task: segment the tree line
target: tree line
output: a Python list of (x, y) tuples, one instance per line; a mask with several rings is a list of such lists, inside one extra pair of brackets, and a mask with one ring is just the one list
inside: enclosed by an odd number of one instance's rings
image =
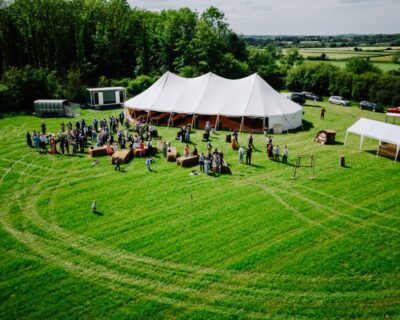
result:
[[(303, 59), (296, 49), (289, 50), (285, 55), (274, 45), (267, 45), (262, 49), (250, 48), (242, 37), (231, 30), (223, 12), (212, 6), (200, 14), (188, 8), (153, 12), (130, 7), (126, 0), (18, 0), (12, 1), (0, 0), (0, 112), (31, 111), (36, 98), (65, 98), (71, 101), (84, 102), (85, 88), (91, 86), (111, 86), (121, 85), (127, 88), (129, 95), (135, 95), (148, 87), (161, 75), (168, 70), (186, 77), (197, 76), (211, 71), (227, 78), (240, 78), (256, 72), (276, 89), (291, 88), (306, 88), (309, 84), (308, 80), (294, 75), (305, 68), (313, 68), (301, 63)], [(390, 81), (391, 89), (400, 75), (386, 75), (372, 71), (381, 82)], [(341, 74), (340, 70), (326, 68), (328, 73)], [(392, 90), (386, 88), (379, 98)], [(327, 92), (326, 87), (321, 91), (315, 90), (322, 94)], [(299, 84), (295, 77), (305, 82)], [(330, 83), (328, 88), (335, 88)], [(318, 86), (311, 86), (310, 90)]]

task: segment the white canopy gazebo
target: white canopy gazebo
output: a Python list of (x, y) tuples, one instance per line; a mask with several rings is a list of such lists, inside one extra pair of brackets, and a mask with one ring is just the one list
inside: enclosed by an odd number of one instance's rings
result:
[[(383, 142), (396, 145), (396, 149), (395, 162), (399, 154), (400, 146), (400, 126), (374, 120), (362, 118), (355, 123), (347, 129), (345, 143), (346, 144), (349, 133), (357, 134), (361, 136), (360, 141), (360, 151), (362, 151), (362, 147), (364, 139), (364, 137), (375, 139), (379, 141), (379, 146)], [(379, 149), (378, 147), (377, 156), (379, 153)]]
[(207, 74), (194, 78), (183, 78), (167, 71), (162, 77), (146, 90), (138, 95), (128, 100), (123, 104), (127, 110), (138, 110), (147, 112), (166, 113), (171, 115), (182, 114), (192, 116), (192, 124), (196, 116), (205, 116), (214, 117), (216, 123), (228, 123), (233, 117), (241, 129), (246, 118), (258, 119), (262, 131), (266, 126), (272, 128), (276, 125), (280, 125), (283, 130), (295, 129), (302, 126), (302, 107), (281, 95), (259, 76), (255, 74), (241, 79), (234, 80), (226, 79), (212, 73)]

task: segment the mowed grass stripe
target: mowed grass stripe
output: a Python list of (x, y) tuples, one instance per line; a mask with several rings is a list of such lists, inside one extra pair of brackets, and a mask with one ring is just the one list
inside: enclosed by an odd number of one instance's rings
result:
[[(237, 220), (238, 225), (231, 223), (226, 227), (219, 225), (209, 229), (203, 229), (204, 236), (193, 237), (193, 243), (189, 242), (191, 238), (182, 236), (189, 231), (193, 235), (197, 234), (194, 229), (208, 225), (205, 221), (200, 220), (200, 224), (187, 223), (192, 218), (187, 214), (173, 215), (163, 220), (169, 223), (172, 217), (172, 221), (168, 226), (157, 220), (158, 216), (164, 213), (166, 205), (142, 204), (139, 209), (146, 211), (149, 221), (139, 229), (144, 235), (157, 230), (167, 230), (174, 228), (183, 235), (176, 238), (176, 242), (170, 241), (170, 249), (180, 247), (184, 241), (185, 246), (200, 249), (193, 251), (198, 257), (198, 261), (192, 265), (176, 263), (183, 260), (181, 256), (187, 254), (187, 251), (175, 252), (172, 261), (160, 260), (160, 253), (154, 252), (153, 258), (137, 256), (134, 248), (129, 250), (134, 252), (127, 252), (126, 250), (114, 249), (115, 244), (121, 243), (119, 237), (113, 238), (113, 244), (96, 229), (100, 226), (106, 231), (108, 223), (110, 228), (118, 226), (118, 219), (128, 222), (129, 217), (128, 201), (122, 201), (120, 206), (116, 206), (116, 211), (112, 210), (112, 201), (103, 200), (109, 195), (116, 195), (127, 193), (129, 189), (133, 191), (143, 190), (137, 194), (145, 200), (158, 200), (155, 196), (146, 195), (160, 180), (157, 175), (165, 176), (166, 172), (170, 173), (168, 178), (170, 183), (159, 183), (160, 188), (155, 189), (161, 193), (160, 198), (168, 197), (173, 192), (169, 186), (174, 184), (181, 185), (178, 190), (181, 199), (177, 196), (170, 198), (180, 200), (180, 204), (175, 207), (178, 211), (192, 207), (199, 212), (199, 216), (204, 218), (215, 217), (212, 213), (208, 213), (202, 208), (208, 197), (217, 209), (221, 207), (217, 200), (226, 207), (218, 212), (233, 217), (229, 208), (230, 204), (226, 205), (226, 201), (220, 201), (237, 194), (228, 192), (226, 197), (211, 197), (212, 193), (204, 192), (204, 186), (207, 182), (214, 186), (216, 190), (236, 189), (242, 187), (231, 182), (241, 175), (243, 179), (251, 175), (257, 180), (263, 175), (262, 170), (266, 170), (269, 177), (273, 177), (281, 182), (273, 186), (275, 193), (285, 202), (287, 197), (291, 197), (290, 193), (280, 192), (279, 188), (282, 188), (282, 182), (288, 183), (287, 178), (292, 173), (292, 169), (266, 160), (264, 152), (255, 152), (254, 157), (255, 163), (260, 162), (261, 167), (247, 167), (237, 165), (237, 153), (226, 150), (227, 160), (232, 163), (233, 176), (214, 179), (202, 176), (195, 180), (188, 177), (189, 170), (177, 168), (172, 164), (168, 164), (157, 159), (154, 166), (158, 172), (151, 176), (147, 175), (143, 166), (135, 162), (123, 167), (127, 169), (127, 173), (121, 174), (129, 178), (145, 179), (146, 183), (140, 184), (137, 189), (133, 188), (133, 181), (125, 181), (117, 175), (112, 174), (101, 177), (107, 182), (108, 192), (102, 192), (98, 194), (107, 215), (96, 219), (88, 213), (92, 222), (85, 222), (86, 216), (79, 211), (73, 216), (62, 211), (67, 201), (62, 196), (57, 184), (65, 181), (67, 186), (63, 188), (71, 190), (69, 196), (73, 196), (73, 187), (67, 187), (71, 182), (77, 190), (81, 188), (86, 192), (77, 202), (81, 206), (80, 210), (84, 210), (85, 204), (91, 201), (90, 186), (93, 181), (74, 183), (74, 179), (81, 178), (77, 172), (66, 178), (69, 169), (75, 170), (79, 161), (79, 170), (83, 170), (92, 164), (90, 159), (82, 158), (78, 159), (63, 157), (42, 156), (39, 163), (52, 168), (52, 175), (61, 178), (49, 180), (34, 191), (35, 197), (27, 197), (30, 192), (26, 190), (18, 193), (14, 197), (21, 201), (20, 206), (12, 204), (7, 211), (15, 213), (9, 221), (19, 227), (26, 227), (25, 232), (35, 232), (40, 237), (49, 235), (38, 230), (45, 227), (34, 220), (39, 216), (48, 221), (44, 223), (60, 228), (63, 232), (67, 231), (65, 238), (58, 235), (50, 241), (56, 242), (60, 241), (64, 244), (58, 248), (65, 251), (64, 246), (68, 249), (68, 242), (79, 233), (83, 233), (78, 242), (85, 248), (85, 241), (89, 241), (91, 246), (97, 248), (99, 252), (92, 252), (84, 253), (84, 259), (89, 259), (94, 265), (99, 264), (118, 273), (129, 275), (135, 267), (125, 269), (124, 261), (135, 260), (146, 261), (141, 264), (144, 270), (146, 263), (152, 266), (154, 274), (139, 274), (138, 278), (149, 276), (150, 280), (157, 272), (157, 268), (163, 269), (165, 266), (172, 274), (174, 267), (178, 270), (183, 268), (188, 273), (192, 270), (203, 273), (199, 281), (197, 277), (187, 278), (194, 281), (189, 283), (196, 288), (197, 284), (212, 295), (214, 291), (208, 288), (215, 285), (221, 291), (226, 291), (228, 295), (232, 294), (230, 290), (239, 292), (247, 286), (253, 279), (261, 285), (276, 287), (277, 291), (274, 295), (278, 303), (273, 305), (270, 309), (266, 309), (262, 302), (256, 299), (254, 304), (246, 302), (246, 299), (254, 299), (251, 297), (259, 295), (265, 298), (272, 293), (267, 290), (256, 291), (249, 296), (237, 293), (230, 299), (221, 298), (222, 300), (213, 303), (224, 307), (234, 305), (236, 309), (224, 310), (219, 315), (229, 317), (234, 311), (229, 310), (251, 310), (256, 312), (252, 315), (258, 317), (260, 313), (274, 315), (304, 314), (309, 316), (333, 313), (338, 315), (351, 314), (356, 315), (379, 314), (379, 306), (386, 305), (389, 313), (395, 312), (396, 308), (393, 303), (398, 296), (397, 291), (388, 288), (396, 288), (392, 281), (396, 279), (394, 274), (378, 274), (373, 269), (369, 269), (369, 274), (353, 273), (347, 277), (338, 273), (332, 272), (329, 277), (322, 277), (318, 274), (307, 276), (310, 271), (305, 268), (302, 269), (303, 264), (297, 261), (293, 264), (286, 262), (287, 269), (284, 275), (270, 272), (266, 270), (262, 272), (254, 272), (263, 263), (254, 266), (249, 273), (226, 271), (226, 258), (231, 254), (242, 255), (241, 251), (246, 247), (235, 248), (235, 244), (242, 243), (240, 239), (244, 232), (237, 226), (242, 226), (244, 222), (258, 223), (257, 221), (263, 222), (263, 215), (256, 213), (260, 206), (254, 205), (239, 207), (232, 205), (230, 209), (239, 210), (244, 213), (242, 219)], [(296, 181), (293, 185), (299, 188), (298, 193), (304, 185), (323, 185), (332, 197), (342, 199), (352, 205), (353, 198), (344, 197), (344, 193), (338, 192), (327, 184), (328, 179), (338, 180), (335, 176), (335, 159), (330, 160), (325, 154), (327, 152), (331, 154), (338, 152), (334, 147), (324, 148), (311, 144), (304, 144), (306, 152), (317, 152), (322, 161), (321, 165), (323, 169), (322, 174), (315, 183), (310, 184), (305, 181)], [(366, 197), (359, 193), (356, 204), (362, 209), (353, 213), (352, 209), (343, 208), (347, 206), (343, 203), (333, 208), (340, 213), (354, 214), (361, 219), (367, 219), (391, 218), (392, 210), (385, 212), (385, 216), (377, 214), (375, 218), (369, 213), (364, 216), (359, 214), (364, 207), (381, 213), (383, 204), (378, 203), (371, 207), (371, 201), (368, 202)], [(325, 205), (324, 199), (320, 200), (308, 196), (308, 200), (294, 197), (290, 205), (304, 211), (303, 215), (311, 219), (318, 219), (324, 208), (320, 207), (316, 210), (311, 209), (313, 202)], [(169, 282), (177, 286), (177, 292), (166, 292), (167, 299), (191, 301), (191, 296), (187, 297), (182, 291), (182, 283), (168, 277), (168, 273), (163, 273), (167, 276), (161, 282)], [(207, 234), (213, 236), (209, 239), (217, 239), (222, 243), (215, 255), (210, 251), (204, 250), (200, 245), (191, 245), (197, 241), (208, 241)], [(26, 206), (29, 201), (40, 205), (39, 212), (34, 212), (35, 218), (29, 217), (29, 224), (20, 224), (21, 216), (20, 211), (29, 211)], [(352, 295), (348, 295), (349, 303), (344, 303), (343, 309), (336, 311), (337, 306), (330, 299), (338, 302), (342, 301), (331, 291), (339, 292), (343, 290), (355, 293)], [(298, 290), (290, 286), (286, 286), (283, 278), (299, 284), (299, 287), (307, 291), (317, 291), (315, 295), (308, 295), (303, 291), (305, 295), (298, 299)], [(21, 178), (23, 164), (21, 163), (15, 167), (19, 174), (10, 174), (6, 176), (6, 181), (1, 183), (4, 191), (9, 191), (5, 185), (10, 181)], [(265, 220), (276, 224), (276, 235), (280, 235), (283, 230), (282, 226), (285, 222), (285, 218), (272, 220), (272, 215), (267, 215)], [(112, 254), (98, 258), (92, 255), (96, 255), (102, 251), (108, 251), (117, 250), (118, 254), (122, 253), (122, 257), (110, 263), (113, 258)], [(239, 198), (234, 196), (236, 200), (246, 203), (248, 199), (255, 203), (260, 202), (263, 192), (258, 190), (253, 199), (244, 196)], [(351, 161), (364, 161), (369, 158), (367, 154), (358, 155), (350, 149)], [(269, 202), (274, 208), (276, 212), (282, 211), (283, 205), (268, 195)], [(112, 167), (105, 165), (102, 160), (100, 165), (93, 167), (96, 172), (107, 171), (113, 171)], [(125, 237), (124, 242), (128, 243), (133, 240), (128, 230), (136, 225), (130, 223), (121, 238)], [(191, 204), (189, 192), (184, 192), (189, 189), (201, 191), (205, 196), (195, 195), (193, 204)], [(267, 223), (263, 226), (261, 222), (258, 229), (253, 227), (255, 235), (263, 235), (263, 231), (268, 232)], [(335, 230), (339, 230), (345, 219), (341, 219), (333, 222), (328, 226)], [(32, 181), (37, 181), (37, 177), (24, 180), (18, 187), (27, 188)], [(258, 237), (250, 234), (252, 230), (250, 226), (247, 239), (242, 242), (250, 244)], [(275, 138), (280, 144), (284, 141), (290, 143), (293, 135), (285, 136)], [(344, 238), (342, 243), (336, 246), (336, 250), (339, 254), (343, 250), (348, 250), (342, 245), (349, 242)], [(282, 306), (278, 307), (279, 301), (287, 300), (297, 307)], [(379, 158), (377, 162), (383, 166), (383, 174), (387, 174), (389, 167)], [(296, 139), (296, 146), (291, 149), (295, 152), (302, 149), (301, 143), (297, 145), (298, 139)], [(365, 232), (370, 233), (369, 229), (373, 229), (373, 232), (383, 233), (370, 225)], [(121, 188), (116, 193), (110, 186), (117, 188), (127, 183), (129, 186)], [(310, 308), (304, 307), (310, 300), (315, 301), (319, 299), (320, 303), (309, 303)], [(256, 143), (261, 143), (265, 139), (260, 136), (256, 136)], [(351, 302), (357, 303), (355, 311), (350, 311)], [(291, 219), (289, 211), (285, 209), (286, 215), (292, 224), (295, 220)], [(226, 144), (215, 141), (213, 144), (226, 148)], [(311, 117), (318, 116), (318, 110), (312, 110)], [(171, 231), (165, 238), (167, 241), (175, 234)], [(372, 297), (372, 291), (376, 302), (371, 303), (367, 297)], [(370, 288), (369, 293), (360, 292), (361, 288)], [(360, 166), (353, 166), (353, 170), (364, 171)], [(196, 183), (188, 183), (185, 189), (182, 185), (188, 181), (196, 181)], [(320, 300), (318, 295), (322, 292), (327, 294)], [(171, 307), (172, 314), (181, 307)], [(218, 268), (210, 268), (210, 261), (214, 261), (211, 265), (218, 265)], [(129, 296), (134, 291), (126, 291), (120, 290)], [(78, 222), (80, 215), (86, 227)], [(311, 131), (306, 133), (309, 138), (315, 134)], [(395, 299), (389, 299), (385, 292), (391, 294)], [(69, 221), (72, 217), (76, 223), (69, 225)], [(74, 254), (78, 255), (82, 248), (77, 248)], [(299, 265), (298, 269), (302, 274), (297, 274), (295, 264)], [(359, 291), (360, 300), (353, 298)], [(385, 195), (389, 200), (391, 194), (389, 190)], [(371, 180), (375, 176), (369, 175), (366, 180)], [(140, 216), (134, 213), (134, 217), (139, 221)], [(175, 130), (171, 131), (167, 135), (173, 136)], [(34, 169), (26, 174), (36, 174)], [(374, 292), (373, 287), (383, 289)], [(359, 191), (361, 184), (354, 186)], [(157, 305), (166, 305), (158, 300)], [(371, 188), (369, 188), (366, 195), (371, 194)], [(233, 287), (229, 287), (229, 280), (233, 283)], [(224, 238), (229, 244), (223, 245)], [(190, 311), (192, 307), (182, 307)], [(278, 297), (278, 290), (283, 294)], [(88, 169), (85, 174), (91, 174)], [(255, 217), (253, 222), (249, 217)], [(297, 297), (291, 299), (291, 294)], [(199, 139), (194, 135), (193, 140)], [(161, 254), (164, 249), (160, 246)], [(247, 215), (249, 221), (244, 220)], [(303, 227), (308, 225), (302, 222)], [(201, 260), (202, 255), (207, 257)], [(384, 242), (386, 238), (380, 237)], [(51, 194), (46, 196), (46, 191)], [(18, 188), (10, 188), (15, 191)], [(220, 223), (216, 219), (215, 224)], [(338, 137), (342, 136), (339, 131)], [(299, 135), (305, 137), (304, 133)], [(263, 198), (261, 205), (265, 202)], [(305, 230), (312, 228), (308, 226)], [(350, 191), (350, 186), (346, 187)], [(242, 189), (246, 193), (247, 189)], [(230, 240), (234, 239), (234, 244)], [(318, 259), (313, 260), (318, 263)], [(95, 236), (96, 240), (91, 238)], [(312, 255), (318, 256), (318, 253)], [(327, 214), (335, 214), (330, 212)], [(343, 176), (343, 173), (338, 176)]]

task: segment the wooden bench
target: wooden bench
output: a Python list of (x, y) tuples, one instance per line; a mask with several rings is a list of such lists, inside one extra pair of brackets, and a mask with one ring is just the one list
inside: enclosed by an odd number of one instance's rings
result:
[(129, 162), (133, 157), (133, 153), (132, 151), (128, 149), (123, 149), (125, 150), (121, 150), (114, 153), (111, 158), (111, 163), (114, 164), (115, 164), (115, 159), (118, 157), (120, 159), (120, 163), (122, 163), (124, 164)]
[(104, 147), (92, 148), (94, 149), (90, 148), (88, 151), (88, 155), (92, 156), (90, 157), (106, 156), (108, 155), (107, 150), (107, 146), (102, 146)]
[(179, 165), (183, 167), (192, 167), (198, 165), (199, 161), (199, 156), (197, 155), (194, 156), (180, 157), (179, 156), (176, 160), (178, 166)]

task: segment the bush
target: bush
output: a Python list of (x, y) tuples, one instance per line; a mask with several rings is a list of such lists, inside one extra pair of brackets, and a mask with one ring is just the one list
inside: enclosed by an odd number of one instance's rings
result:
[(144, 75), (142, 75), (135, 78), (136, 79), (130, 81), (128, 85), (127, 90), (128, 95), (133, 96), (134, 96), (140, 93), (152, 85), (157, 79), (156, 77), (152, 77)]

